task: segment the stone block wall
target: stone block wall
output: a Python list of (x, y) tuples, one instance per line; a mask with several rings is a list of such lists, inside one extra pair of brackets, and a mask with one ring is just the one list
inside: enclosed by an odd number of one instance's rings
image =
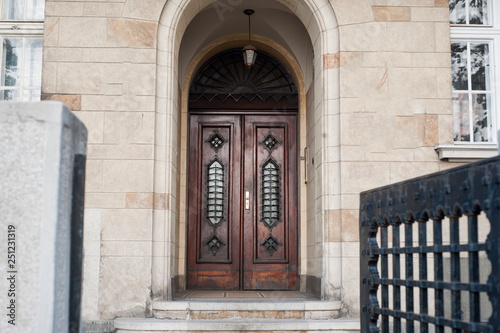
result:
[(153, 165), (154, 153), (156, 53), (158, 20), (165, 1), (56, 1), (46, 0), (43, 71), (42, 98), (65, 102), (86, 125), (89, 131), (86, 192), (85, 201), (85, 275), (83, 313), (84, 319), (113, 318), (118, 315), (144, 315), (146, 303), (149, 299), (151, 280), (152, 228), (152, 209), (155, 204), (163, 207), (169, 203), (164, 194), (153, 195)]
[(339, 64), (340, 72), (340, 114), (339, 119), (341, 136), (340, 155), (342, 207), (340, 211), (325, 212), (329, 231), (328, 240), (331, 244), (333, 253), (340, 253), (343, 259), (342, 270), (342, 288), (345, 302), (350, 305), (350, 313), (357, 314), (359, 269), (350, 263), (359, 259), (358, 217), (359, 213), (359, 192), (397, 182), (450, 167), (448, 163), (440, 162), (433, 147), (439, 143), (452, 143), (452, 136), (450, 36), (448, 2), (439, 0), (398, 1), (376, 0), (355, 3), (337, 0), (332, 2), (339, 22), (340, 38)]
[[(169, 281), (184, 269), (185, 227), (184, 198), (177, 195), (185, 189), (185, 163), (187, 132), (187, 114), (181, 115), (181, 104), (177, 53), (184, 30), (196, 13), (214, 1), (192, 1), (188, 7), (180, 0), (149, 0), (60, 1), (46, 0), (46, 12), (42, 94), (44, 99), (64, 101), (89, 128), (85, 223), (85, 275), (83, 316), (87, 320), (112, 319), (118, 316), (149, 316), (148, 303), (152, 297), (167, 297)], [(306, 143), (310, 149), (309, 182), (301, 194), (301, 210), (307, 212), (307, 226), (301, 230), (301, 271), (322, 285), (310, 287), (318, 289), (322, 297), (343, 299), (347, 314), (358, 315), (358, 267), (352, 264), (359, 258), (358, 220), (359, 192), (450, 167), (438, 159), (433, 145), (452, 142), (450, 45), (447, 1), (440, 0), (279, 0), (301, 20), (308, 32), (315, 55), (312, 82), (305, 95), (305, 125), (301, 124)], [(167, 26), (165, 22), (173, 22), (179, 17), (178, 26)], [(219, 0), (228, 5), (240, 1)], [(324, 19), (323, 25), (313, 23)]]

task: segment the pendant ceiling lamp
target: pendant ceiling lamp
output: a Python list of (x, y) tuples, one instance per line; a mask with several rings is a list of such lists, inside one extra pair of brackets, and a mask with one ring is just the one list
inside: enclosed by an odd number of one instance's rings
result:
[(257, 50), (251, 43), (251, 28), (250, 17), (253, 13), (254, 15), (254, 10), (250, 9), (247, 9), (243, 11), (248, 16), (249, 32), (249, 44), (243, 48), (242, 53), (244, 62), (247, 67), (249, 67), (254, 66), (257, 55)]

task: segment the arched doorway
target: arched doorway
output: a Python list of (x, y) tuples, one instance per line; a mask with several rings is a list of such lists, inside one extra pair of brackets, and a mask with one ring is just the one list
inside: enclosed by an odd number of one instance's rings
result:
[[(170, 200), (165, 208), (155, 207), (153, 214), (152, 283), (153, 299), (171, 299), (176, 292), (187, 289), (187, 198), (188, 186), (187, 163), (189, 151), (188, 140), (188, 105), (190, 83), (199, 65), (218, 52), (233, 47), (243, 48), (247, 43), (248, 29), (246, 21), (239, 25), (244, 9), (251, 8), (258, 13), (267, 13), (267, 18), (257, 16), (252, 29), (256, 34), (252, 39), (258, 49), (266, 51), (285, 64), (295, 80), (300, 96), (300, 152), (304, 151), (304, 163), (301, 163), (300, 182), (300, 288), (325, 299), (336, 299), (341, 297), (344, 272), (342, 268), (344, 261), (340, 244), (328, 223), (332, 217), (336, 217), (343, 206), (340, 185), (340, 104), (339, 31), (333, 5), (316, 0), (280, 1), (268, 1), (246, 0), (220, 16), (212, 1), (200, 2), (190, 0), (166, 1), (158, 29), (158, 47), (156, 73), (156, 114), (154, 180), (154, 192), (163, 194)], [(268, 4), (278, 11), (268, 10)]]
[(290, 74), (276, 59), (260, 51), (255, 65), (250, 68), (244, 66), (240, 49), (233, 49), (221, 53), (208, 60), (196, 74), (190, 87), (189, 116), (187, 265), (187, 289), (253, 290), (298, 290), (298, 141), (297, 128), (298, 96), (296, 87)]

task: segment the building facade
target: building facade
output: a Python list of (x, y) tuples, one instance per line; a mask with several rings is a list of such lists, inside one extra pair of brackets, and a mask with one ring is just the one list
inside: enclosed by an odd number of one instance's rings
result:
[[(203, 166), (230, 167), (231, 185), (223, 184), (221, 214), (229, 214), (234, 228), (244, 228), (244, 204), (248, 190), (255, 226), (266, 222), (256, 217), (266, 204), (259, 191), (263, 191), (264, 160), (242, 169), (246, 157), (211, 165), (213, 157), (223, 159), (224, 146), (201, 162), (197, 162), (203, 143), (216, 131), (224, 141), (237, 136), (248, 141), (246, 124), (254, 108), (234, 99), (230, 107), (219, 104), (209, 112), (208, 132), (196, 132), (203, 120), (190, 124), (199, 114), (191, 97), (195, 80), (207, 64), (229, 50), (242, 49), (248, 42), (248, 17), (242, 12), (251, 7), (251, 42), (257, 49), (257, 59), (265, 57), (292, 80), (297, 100), (292, 108), (265, 107), (272, 117), (257, 120), (264, 136), (286, 127), (289, 143), (282, 137), (275, 137), (283, 154), (293, 158), (275, 162), (274, 167), (283, 166), (279, 188), (286, 191), (276, 205), (283, 217), (275, 227), (263, 228), (264, 238), (249, 240), (249, 248), (244, 247), (245, 239), (215, 239), (224, 260), (248, 251), (258, 256), (265, 241), (273, 240), (275, 247), (265, 260), (290, 263), (284, 270), (296, 273), (287, 286), (245, 285), (243, 264), (235, 268), (229, 288), (287, 288), (310, 292), (323, 300), (341, 300), (345, 317), (359, 317), (359, 240), (358, 236), (359, 192), (452, 167), (455, 163), (495, 155), (497, 122), (495, 54), (499, 55), (497, 9), (493, 3), (435, 0), (157, 0), (63, 1), (45, 0), (45, 21), (26, 24), (43, 24), (43, 69), (41, 79), (41, 99), (64, 101), (87, 126), (89, 133), (85, 205), (83, 321), (111, 320), (117, 317), (149, 317), (151, 300), (171, 299), (176, 291), (206, 286), (201, 281), (217, 268), (207, 266), (193, 279), (189, 258), (191, 251), (195, 262), (203, 261), (203, 251), (212, 251), (209, 237), (198, 234), (204, 228), (192, 225), (208, 211)], [(214, 116), (216, 107), (225, 115), (238, 115), (239, 119), (228, 123)], [(294, 114), (294, 127), (279, 121), (284, 109)], [(219, 80), (233, 74), (230, 69), (212, 77)], [(14, 23), (7, 20), (2, 23), (5, 31)], [(29, 37), (26, 33), (19, 36), (28, 46)], [(7, 92), (9, 85), (3, 81), (0, 88)], [(232, 128), (226, 137), (221, 128)], [(214, 235), (224, 228), (213, 226)], [(240, 91), (225, 91), (235, 97)], [(221, 91), (204, 91), (207, 96)]]

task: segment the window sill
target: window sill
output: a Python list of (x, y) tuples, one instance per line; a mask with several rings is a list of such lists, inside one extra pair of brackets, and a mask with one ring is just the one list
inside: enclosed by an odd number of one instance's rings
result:
[(451, 162), (460, 163), (465, 163), (474, 162), (479, 160), (489, 158), (499, 155), (497, 143), (490, 143), (488, 144), (470, 144), (438, 145), (434, 147), (439, 156), (440, 160)]
[(42, 22), (30, 21), (0, 21), (0, 34), (5, 36), (18, 35), (43, 35), (44, 25), (43, 20)]

